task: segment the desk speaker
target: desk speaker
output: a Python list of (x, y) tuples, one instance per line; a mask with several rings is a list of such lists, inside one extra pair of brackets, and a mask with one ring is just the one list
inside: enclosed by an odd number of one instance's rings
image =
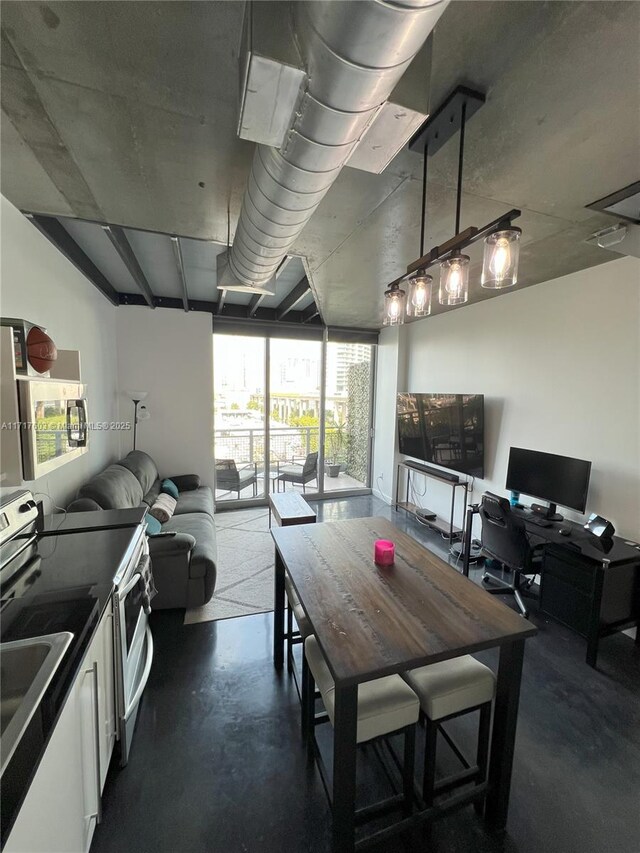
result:
[(589, 516), (588, 522), (584, 525), (584, 529), (600, 539), (611, 539), (616, 531), (612, 523), (604, 518), (594, 513)]

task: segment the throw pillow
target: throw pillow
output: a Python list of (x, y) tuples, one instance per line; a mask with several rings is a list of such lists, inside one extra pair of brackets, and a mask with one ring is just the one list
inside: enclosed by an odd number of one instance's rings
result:
[(169, 521), (175, 510), (177, 502), (174, 498), (167, 494), (161, 493), (149, 511), (149, 514), (153, 516), (162, 523)]
[(159, 520), (153, 516), (147, 513), (146, 518), (146, 529), (147, 535), (154, 535), (161, 532), (161, 524)]
[(161, 488), (161, 492), (169, 495), (177, 501), (178, 500), (179, 492), (177, 485), (170, 479), (167, 478), (162, 481)]

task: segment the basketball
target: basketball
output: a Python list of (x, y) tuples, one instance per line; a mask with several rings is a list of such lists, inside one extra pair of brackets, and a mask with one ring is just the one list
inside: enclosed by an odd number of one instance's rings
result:
[(30, 364), (38, 373), (43, 374), (49, 370), (52, 364), (57, 358), (57, 349), (52, 339), (39, 327), (32, 327), (27, 336), (27, 357)]

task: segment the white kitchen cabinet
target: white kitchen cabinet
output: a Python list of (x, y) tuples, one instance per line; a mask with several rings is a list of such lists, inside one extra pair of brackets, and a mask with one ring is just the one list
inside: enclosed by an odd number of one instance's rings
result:
[(92, 644), (94, 648), (94, 659), (98, 664), (98, 699), (100, 732), (99, 736), (100, 750), (100, 790), (103, 791), (109, 765), (115, 744), (117, 727), (115, 687), (114, 638), (113, 602), (110, 600)]
[(80, 673), (72, 689), (13, 827), (4, 849), (4, 853), (56, 853), (85, 850), (84, 823), (85, 794), (83, 785), (82, 754), (80, 736), (80, 693), (83, 679)]
[(76, 676), (74, 683), (2, 853), (87, 853), (100, 815), (101, 794), (115, 739), (115, 705), (113, 659), (113, 613), (110, 601)]

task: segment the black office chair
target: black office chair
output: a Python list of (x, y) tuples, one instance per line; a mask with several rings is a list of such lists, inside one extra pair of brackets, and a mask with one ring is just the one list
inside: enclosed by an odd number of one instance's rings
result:
[[(527, 535), (524, 522), (514, 514), (507, 499), (488, 492), (483, 495), (479, 511), (482, 522), (481, 544), (483, 553), (502, 564), (513, 572), (512, 582), (509, 583), (485, 572), (481, 580), (485, 583), (491, 582), (499, 585), (485, 590), (489, 593), (499, 595), (513, 595), (523, 616), (528, 617), (528, 611), (522, 597), (535, 597), (530, 591), (535, 576), (540, 568), (540, 561)], [(522, 577), (533, 574), (531, 578)]]

